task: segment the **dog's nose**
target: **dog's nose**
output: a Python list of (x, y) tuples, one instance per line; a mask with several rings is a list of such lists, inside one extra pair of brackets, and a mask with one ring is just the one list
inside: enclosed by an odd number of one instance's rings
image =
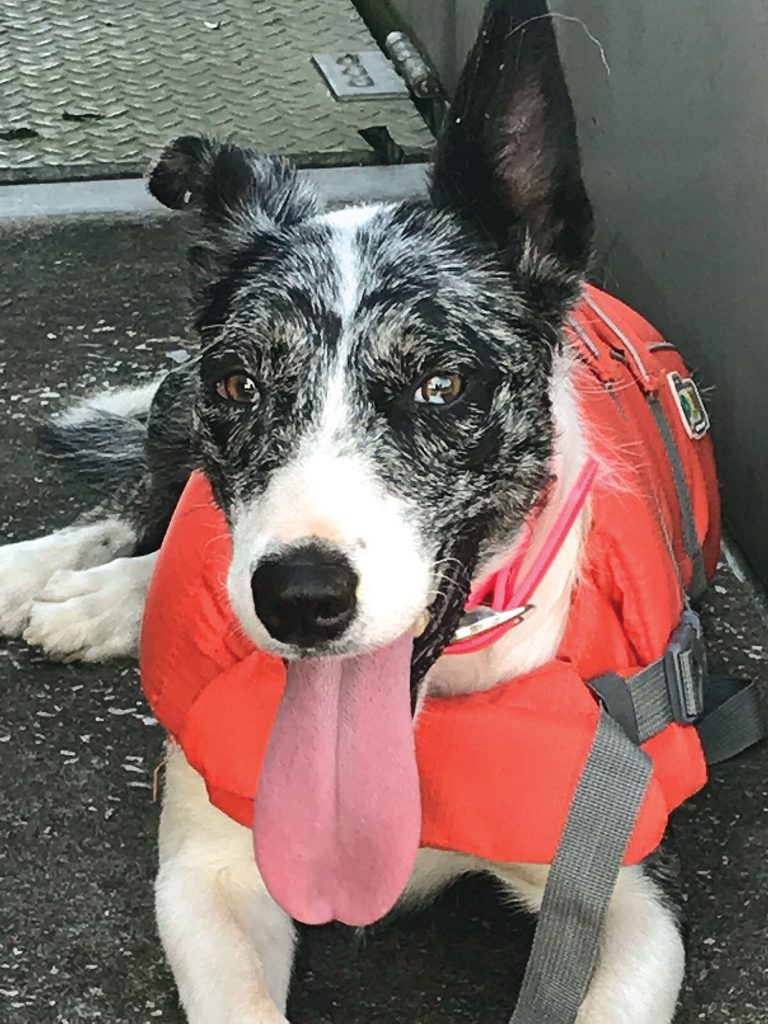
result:
[(273, 638), (284, 643), (309, 648), (339, 638), (355, 615), (358, 576), (344, 555), (331, 547), (310, 543), (281, 554), (265, 558), (257, 567), (252, 577), (252, 591), (255, 610), (262, 623)]

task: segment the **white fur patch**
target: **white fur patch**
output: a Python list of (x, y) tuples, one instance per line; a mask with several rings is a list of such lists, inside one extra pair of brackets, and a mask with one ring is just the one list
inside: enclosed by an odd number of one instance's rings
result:
[(408, 630), (429, 602), (430, 561), (420, 549), (417, 533), (411, 526), (412, 517), (401, 501), (385, 494), (361, 458), (341, 455), (328, 448), (311, 451), (315, 444), (310, 439), (302, 456), (275, 474), (263, 496), (233, 515), (233, 560), (228, 579), (231, 607), (254, 642), (278, 653), (288, 653), (271, 638), (254, 613), (250, 578), (260, 558), (296, 541), (316, 536), (335, 545), (348, 556), (360, 579), (357, 594), (359, 614), (344, 639), (352, 650), (370, 649), (389, 643)]
[(341, 319), (341, 329), (334, 363), (325, 382), (325, 395), (319, 434), (321, 438), (332, 438), (348, 424), (348, 412), (345, 397), (348, 381), (346, 370), (351, 336), (348, 328), (357, 309), (360, 293), (360, 261), (356, 237), (357, 231), (384, 207), (379, 204), (344, 208), (324, 215), (318, 219), (332, 229), (332, 251), (335, 258), (338, 287), (338, 301), (337, 310)]
[(155, 394), (163, 378), (162, 376), (139, 386), (102, 391), (84, 399), (57, 415), (55, 422), (61, 426), (76, 425), (89, 420), (94, 411), (101, 411), (124, 417), (134, 417), (147, 414)]
[(137, 656), (140, 631), (147, 590), (157, 556), (153, 553), (141, 557), (116, 559), (95, 568), (77, 571), (59, 570), (53, 574), (42, 592), (32, 606), (28, 625), (22, 636), (27, 643), (40, 647), (48, 657), (60, 660), (103, 661), (113, 657)]
[(331, 228), (333, 233), (332, 248), (336, 261), (339, 283), (339, 303), (338, 310), (343, 323), (348, 322), (356, 310), (359, 293), (359, 270), (360, 264), (355, 238), (358, 229), (371, 220), (378, 212), (385, 208), (381, 203), (361, 206), (352, 206), (329, 212), (316, 219)]
[(135, 544), (135, 532), (125, 523), (116, 519), (108, 519), (100, 522), (59, 531), (43, 537), (0, 547), (0, 636), (19, 636), (27, 625), (34, 601), (41, 596), (52, 574), (59, 570), (85, 569), (108, 562), (116, 556), (129, 552)]
[(202, 780), (189, 766), (180, 750), (175, 751), (167, 764), (159, 840), (160, 865), (156, 883), (156, 908), (159, 933), (176, 981), (189, 1024), (287, 1024), (284, 1016), (295, 943), (295, 931), (292, 921), (270, 898), (254, 861), (251, 832), (221, 813), (209, 801)]

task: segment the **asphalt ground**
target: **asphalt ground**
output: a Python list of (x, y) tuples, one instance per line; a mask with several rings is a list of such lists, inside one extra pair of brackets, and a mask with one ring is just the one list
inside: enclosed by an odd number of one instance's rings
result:
[[(135, 665), (126, 662), (93, 667), (51, 664), (19, 642), (0, 642), (0, 876), (0, 1022), (38, 1024), (102, 1021), (111, 1024), (180, 1024), (183, 1020), (154, 928), (151, 896), (158, 808), (152, 799), (152, 772), (161, 757), (162, 732), (142, 700)], [(34, 449), (33, 425), (74, 396), (98, 386), (136, 381), (181, 359), (192, 348), (186, 334), (185, 278), (178, 225), (171, 217), (6, 224), (0, 239), (0, 540), (22, 539), (69, 522), (90, 500), (79, 486), (63, 479)], [(469, 878), (443, 895), (431, 909), (403, 917), (360, 936), (339, 927), (303, 930), (290, 1010), (292, 1024), (426, 1024), (506, 1022), (512, 1011), (532, 932), (527, 918), (501, 906), (491, 883)], [(679, 854), (689, 931), (689, 968), (678, 1024), (756, 1024), (768, 1021), (768, 747), (713, 770), (712, 783), (673, 818), (669, 846)], [(706, 612), (711, 664), (723, 672), (752, 676), (768, 692), (768, 633), (755, 595), (723, 566)]]

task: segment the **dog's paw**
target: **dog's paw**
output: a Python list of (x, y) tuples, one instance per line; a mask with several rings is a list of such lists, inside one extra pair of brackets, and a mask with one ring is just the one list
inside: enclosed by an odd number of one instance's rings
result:
[(208, 1007), (201, 1015), (195, 1008), (187, 1008), (187, 1019), (190, 1024), (290, 1024), (287, 1018), (275, 1007), (265, 1006), (263, 997), (259, 996), (256, 1000), (260, 1005), (256, 1007), (251, 1005), (251, 1000), (247, 998), (245, 1006), (241, 1003), (234, 1007), (228, 1006), (221, 1006), (219, 1013), (213, 1018)]
[(628, 988), (620, 991), (615, 999), (601, 997), (597, 1000), (590, 1000), (589, 995), (581, 1008), (576, 1019), (576, 1024), (673, 1024), (676, 1000), (670, 1002), (662, 997), (658, 1000), (652, 996), (648, 999), (643, 998), (644, 994), (640, 993), (637, 1002), (625, 1000), (624, 996), (632, 991)]
[(40, 647), (47, 656), (55, 660), (98, 662), (117, 657), (136, 656), (146, 594), (155, 559), (153, 554), (134, 558), (119, 558), (102, 565), (82, 571), (58, 571), (52, 575), (38, 598), (31, 606), (28, 625), (22, 635), (27, 643)]
[(73, 558), (73, 541), (62, 533), (0, 547), (0, 635), (12, 637), (19, 636), (27, 625), (33, 602), (45, 587), (52, 572), (63, 562), (70, 563)]
[(29, 622), (33, 604), (43, 593), (52, 575), (58, 570), (82, 569), (101, 564), (131, 549), (135, 541), (134, 533), (127, 525), (116, 520), (107, 520), (85, 526), (63, 530), (43, 537), (0, 547), (0, 636), (12, 637), (21, 635)]
[(290, 1024), (286, 1017), (276, 1008), (265, 1009), (252, 1012), (254, 1013), (243, 1017), (237, 1016), (238, 1024)]
[(30, 546), (32, 542), (25, 542), (0, 547), (0, 636), (18, 636), (25, 626), (35, 592), (44, 584), (46, 577), (43, 573), (43, 566), (35, 556), (34, 550)]

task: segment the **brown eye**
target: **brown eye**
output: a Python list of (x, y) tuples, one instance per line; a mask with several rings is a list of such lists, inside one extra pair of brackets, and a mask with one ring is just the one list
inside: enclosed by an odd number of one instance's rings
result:
[(437, 373), (430, 376), (420, 383), (414, 395), (416, 403), (425, 403), (435, 405), (446, 405), (457, 399), (464, 389), (464, 379), (457, 373)]
[(253, 378), (242, 372), (235, 372), (217, 383), (216, 388), (218, 395), (225, 400), (242, 404), (254, 404), (258, 398), (258, 388)]

